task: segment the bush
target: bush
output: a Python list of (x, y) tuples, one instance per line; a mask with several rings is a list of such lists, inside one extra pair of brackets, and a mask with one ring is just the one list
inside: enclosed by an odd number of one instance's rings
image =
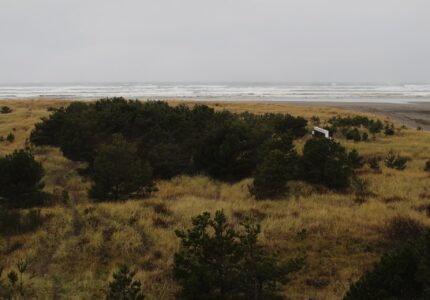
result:
[(322, 184), (330, 188), (344, 188), (349, 186), (352, 173), (351, 164), (346, 151), (345, 148), (335, 141), (323, 138), (312, 138), (306, 142), (303, 151), (303, 155), (301, 159), (301, 167), (302, 177), (305, 181)]
[(12, 109), (10, 107), (6, 106), (2, 106), (0, 110), (0, 113), (5, 114), (11, 113), (12, 111)]
[(381, 170), (380, 165), (379, 163), (381, 159), (378, 157), (371, 157), (368, 161), (368, 163), (370, 167), (373, 171), (378, 172)]
[(379, 263), (374, 266), (373, 270), (366, 272), (357, 282), (352, 284), (349, 291), (344, 298), (346, 300), (357, 300), (366, 299), (370, 300), (391, 299), (430, 299), (430, 236), (428, 232), (425, 237), (421, 237), (416, 241), (407, 243), (401, 248), (393, 252), (383, 255)]
[(129, 270), (129, 269), (126, 265), (122, 265), (113, 275), (113, 280), (109, 284), (109, 290), (105, 300), (144, 300), (144, 296), (141, 290), (141, 282), (134, 279), (135, 272)]
[(186, 231), (176, 231), (177, 236), (181, 239), (181, 247), (174, 257), (173, 275), (182, 288), (179, 299), (280, 299), (279, 284), (288, 282), (288, 275), (302, 267), (303, 259), (292, 260), (284, 266), (280, 265), (274, 257), (267, 255), (257, 241), (260, 230), (259, 225), (243, 224), (243, 232), (238, 232), (231, 227), (222, 211), (217, 211), (213, 220), (208, 212), (193, 218), (193, 227)]
[(386, 224), (385, 230), (385, 237), (390, 244), (397, 246), (408, 241), (413, 241), (419, 239), (426, 232), (427, 228), (423, 224), (416, 220), (409, 217), (398, 216), (393, 218)]
[(14, 208), (21, 208), (41, 205), (46, 197), (45, 193), (42, 192), (43, 185), (42, 180), (44, 173), (41, 163), (35, 161), (33, 156), (29, 151), (23, 150), (16, 150), (11, 154), (4, 157), (0, 157), (0, 198), (6, 206)]
[(352, 179), (352, 184), (354, 189), (355, 197), (355, 201), (360, 204), (365, 203), (370, 193), (369, 190), (369, 184), (367, 180), (359, 178), (355, 176)]
[(96, 157), (92, 170), (92, 177), (94, 183), (90, 191), (90, 196), (99, 200), (109, 199), (112, 200), (126, 199), (133, 196), (143, 196), (152, 191), (153, 185), (151, 173), (151, 169), (148, 163), (143, 161), (137, 156), (136, 147), (132, 144), (128, 143), (121, 135), (113, 135), (111, 144), (101, 146)]
[(352, 140), (357, 141), (355, 142), (361, 141), (361, 137), (360, 132), (357, 128), (355, 128), (348, 131), (347, 131), (345, 136), (347, 140)]
[(14, 142), (15, 138), (15, 135), (13, 133), (9, 133), (6, 138), (7, 141), (11, 143)]
[(384, 128), (384, 134), (387, 135), (393, 135), (395, 134), (394, 125), (392, 124), (390, 125), (386, 124)]
[(348, 158), (349, 160), (352, 168), (354, 169), (358, 169), (362, 168), (364, 164), (363, 159), (363, 157), (359, 155), (358, 151), (355, 149), (353, 149), (350, 153), (349, 151)]
[(258, 166), (254, 176), (253, 184), (249, 188), (250, 193), (257, 199), (270, 199), (279, 198), (285, 196), (288, 190), (287, 181), (293, 179), (296, 173), (294, 167), (297, 156), (296, 152), (292, 149), (289, 153), (284, 153), (279, 150), (271, 150), (265, 158), (263, 162)]
[(112, 134), (121, 134), (126, 141), (137, 146), (137, 156), (143, 161), (147, 161), (153, 169), (154, 179), (166, 179), (182, 174), (206, 173), (214, 178), (227, 181), (237, 181), (251, 176), (266, 153), (262, 148), (273, 135), (288, 134), (294, 138), (303, 137), (307, 132), (305, 119), (282, 114), (270, 114), (258, 115), (247, 113), (238, 114), (225, 111), (217, 111), (205, 105), (196, 105), (192, 108), (182, 105), (174, 107), (164, 102), (156, 101), (141, 102), (137, 101), (127, 101), (123, 98), (101, 99), (94, 103), (73, 102), (68, 107), (57, 109), (49, 116), (36, 125), (30, 136), (30, 141), (36, 145), (47, 145), (59, 147), (68, 159), (88, 162), (91, 169), (101, 144), (109, 144)]
[(393, 168), (399, 170), (404, 170), (406, 167), (407, 162), (407, 158), (405, 157), (403, 157), (391, 150), (387, 155), (385, 158), (385, 165), (390, 168)]
[(430, 160), (428, 160), (425, 165), (424, 170), (428, 172), (430, 172)]

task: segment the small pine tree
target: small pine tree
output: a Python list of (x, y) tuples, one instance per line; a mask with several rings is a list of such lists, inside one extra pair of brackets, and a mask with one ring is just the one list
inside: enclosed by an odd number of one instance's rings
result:
[(90, 196), (99, 200), (116, 200), (129, 198), (133, 195), (141, 196), (151, 192), (153, 187), (152, 176), (152, 171), (148, 163), (141, 160), (137, 154), (136, 146), (129, 143), (124, 139), (122, 135), (113, 135), (111, 144), (103, 145), (99, 150), (94, 162), (92, 169), (92, 177), (94, 184), (90, 190)]
[(253, 184), (249, 188), (250, 193), (257, 199), (277, 198), (285, 196), (288, 190), (287, 181), (291, 176), (292, 170), (289, 169), (288, 159), (286, 155), (279, 150), (273, 150), (266, 156), (264, 160), (257, 168), (254, 178)]
[(368, 163), (371, 169), (375, 172), (379, 172), (381, 171), (380, 164), (379, 165), (380, 158), (378, 157), (371, 157), (368, 161)]
[(134, 279), (135, 272), (129, 270), (129, 269), (126, 265), (122, 265), (113, 275), (113, 280), (109, 284), (109, 290), (105, 300), (144, 300), (144, 296), (141, 290), (141, 282)]
[(428, 160), (425, 165), (424, 170), (428, 172), (430, 172), (430, 160)]
[(355, 149), (353, 149), (350, 153), (349, 151), (348, 158), (349, 160), (352, 168), (354, 169), (358, 169), (362, 168), (364, 164), (363, 159), (363, 157), (359, 155), (358, 151)]
[(193, 219), (193, 227), (186, 231), (176, 231), (176, 235), (181, 239), (181, 247), (174, 257), (173, 275), (182, 288), (179, 299), (240, 299), (247, 300), (280, 299), (279, 283), (287, 283), (289, 274), (301, 268), (303, 264), (303, 258), (292, 260), (286, 265), (280, 266), (274, 257), (267, 255), (257, 241), (260, 230), (259, 225), (244, 224), (244, 232), (238, 232), (228, 223), (223, 211), (217, 211), (213, 219), (207, 211)]
[(0, 113), (5, 114), (11, 113), (12, 111), (12, 109), (10, 107), (6, 106), (2, 106), (0, 112)]

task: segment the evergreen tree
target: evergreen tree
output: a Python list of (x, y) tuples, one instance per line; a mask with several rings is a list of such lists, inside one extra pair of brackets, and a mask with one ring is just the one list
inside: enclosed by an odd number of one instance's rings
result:
[(344, 188), (349, 186), (352, 173), (351, 164), (346, 151), (345, 148), (335, 141), (328, 139), (315, 137), (307, 141), (303, 150), (303, 155), (301, 159), (301, 167), (302, 177), (305, 181), (322, 184), (330, 188)]
[(92, 178), (95, 184), (91, 187), (90, 196), (99, 200), (108, 199), (114, 200), (125, 199), (131, 196), (136, 195), (141, 196), (151, 191), (153, 187), (150, 165), (143, 161), (138, 157), (136, 147), (125, 140), (121, 135), (117, 134), (112, 136), (112, 143), (101, 146), (95, 159), (92, 169)]
[(113, 280), (109, 284), (109, 290), (107, 295), (106, 300), (144, 300), (144, 296), (141, 290), (141, 282), (134, 279), (135, 272), (129, 270), (129, 269), (126, 265), (122, 265), (113, 275)]
[(279, 299), (279, 283), (287, 282), (288, 274), (299, 269), (303, 263), (302, 259), (289, 262), (287, 266), (281, 266), (274, 257), (267, 255), (257, 241), (261, 227), (244, 224), (244, 232), (238, 232), (231, 227), (222, 211), (217, 211), (213, 219), (207, 211), (193, 219), (193, 227), (186, 231), (176, 231), (177, 236), (181, 239), (181, 247), (174, 257), (174, 266), (173, 273), (175, 278), (182, 287), (180, 299), (205, 299), (209, 300), (216, 299), (244, 299), (248, 300)]
[(6, 206), (14, 208), (21, 208), (41, 205), (46, 195), (42, 191), (43, 185), (42, 180), (44, 173), (41, 163), (37, 162), (29, 151), (25, 150), (16, 150), (13, 153), (0, 158), (0, 199), (4, 202)]

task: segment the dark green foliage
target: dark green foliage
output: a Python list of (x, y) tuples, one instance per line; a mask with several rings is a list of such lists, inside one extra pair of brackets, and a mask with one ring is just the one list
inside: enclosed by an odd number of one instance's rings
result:
[(384, 134), (387, 135), (394, 135), (395, 133), (394, 126), (395, 125), (391, 124), (392, 125), (386, 124), (384, 128)]
[(354, 190), (355, 198), (355, 202), (361, 204), (366, 202), (367, 198), (370, 194), (369, 189), (369, 182), (356, 176), (355, 175), (352, 179), (352, 186)]
[(384, 230), (384, 234), (385, 238), (390, 245), (395, 246), (399, 246), (407, 241), (411, 241), (416, 240), (422, 236), (426, 231), (427, 227), (420, 222), (412, 218), (403, 216), (396, 216), (387, 222), (386, 226)]
[(10, 143), (14, 142), (15, 139), (15, 135), (12, 133), (10, 133), (6, 136), (6, 140)]
[(16, 150), (11, 154), (4, 157), (0, 157), (0, 199), (7, 207), (18, 208), (37, 206), (42, 204), (45, 198), (45, 194), (42, 191), (43, 185), (42, 180), (44, 173), (43, 167), (39, 162), (35, 161), (33, 155), (29, 152), (25, 150)]
[(407, 162), (407, 158), (399, 155), (399, 154), (391, 150), (387, 155), (384, 160), (385, 164), (387, 167), (399, 170), (404, 170), (406, 167)]
[(348, 130), (345, 135), (346, 139), (348, 140), (352, 140), (357, 141), (355, 142), (361, 141), (361, 137), (360, 132), (357, 128), (353, 128), (353, 129)]
[(307, 182), (322, 184), (330, 188), (344, 188), (349, 186), (352, 173), (351, 164), (346, 151), (345, 148), (338, 143), (332, 140), (323, 138), (312, 138), (306, 142), (303, 151), (303, 155), (301, 159), (301, 166), (302, 178)]
[(36, 230), (43, 222), (43, 218), (39, 209), (30, 209), (29, 211), (25, 212), (13, 209), (8, 209), (0, 205), (0, 234), (7, 235), (22, 233), (24, 233)]
[(368, 141), (369, 136), (367, 132), (364, 132), (362, 135), (362, 140), (364, 141)]
[(0, 110), (0, 113), (5, 114), (11, 113), (12, 111), (12, 109), (10, 107), (6, 106), (2, 106)]
[(116, 200), (129, 198), (134, 195), (143, 196), (152, 190), (153, 186), (151, 173), (152, 171), (148, 163), (144, 162), (138, 157), (135, 145), (128, 143), (120, 134), (112, 135), (112, 141), (110, 144), (102, 145), (98, 151), (94, 163), (91, 176), (95, 184), (91, 187), (90, 196), (100, 200)]
[(379, 263), (375, 265), (374, 269), (364, 274), (356, 283), (352, 284), (349, 291), (344, 298), (346, 300), (360, 300), (364, 299), (371, 300), (397, 299), (402, 300), (425, 299), (429, 299), (430, 295), (430, 234), (427, 233), (425, 237), (408, 243), (400, 249), (384, 255), (381, 259)]
[(306, 132), (307, 121), (301, 117), (296, 118), (289, 115), (275, 114), (256, 115), (248, 113), (235, 114), (225, 111), (217, 112), (205, 105), (197, 105), (191, 108), (182, 105), (173, 107), (164, 102), (151, 102), (127, 101), (122, 98), (102, 99), (92, 104), (75, 102), (67, 107), (55, 110), (51, 116), (35, 126), (30, 138), (31, 142), (37, 145), (48, 145), (60, 147), (65, 156), (73, 160), (87, 161), (91, 170), (100, 146), (109, 142), (113, 134), (120, 133), (130, 143), (137, 144), (137, 155), (144, 161), (148, 161), (153, 169), (154, 178), (169, 178), (181, 174), (205, 173), (217, 179), (233, 181), (251, 176), (263, 157), (261, 147), (275, 134), (290, 134), (293, 138), (302, 137)]
[(379, 163), (381, 159), (378, 157), (371, 157), (368, 161), (368, 163), (370, 167), (373, 171), (378, 172), (382, 169), (380, 169), (380, 165)]
[(425, 164), (424, 170), (428, 172), (430, 172), (430, 160), (428, 160)]
[(380, 120), (376, 120), (376, 121), (368, 118), (364, 116), (357, 116), (353, 117), (334, 117), (329, 120), (329, 123), (334, 127), (340, 127), (338, 128), (347, 127), (358, 127), (362, 126), (368, 129), (370, 133), (374, 133), (373, 134), (381, 132), (383, 128), (383, 124)]
[(134, 279), (135, 272), (129, 270), (128, 266), (122, 265), (113, 275), (113, 280), (109, 284), (109, 290), (105, 300), (143, 300), (144, 296), (141, 290), (141, 281)]
[(257, 239), (261, 228), (257, 225), (245, 224), (243, 232), (236, 232), (228, 222), (223, 212), (217, 211), (213, 220), (208, 212), (193, 218), (193, 227), (186, 231), (176, 231), (177, 236), (181, 239), (181, 246), (179, 251), (175, 254), (173, 274), (182, 288), (180, 299), (281, 299), (279, 285), (288, 281), (288, 274), (301, 268), (304, 260), (300, 259), (293, 260), (284, 266), (279, 265), (274, 257), (267, 255), (264, 250), (258, 243)]
[(288, 156), (279, 150), (272, 150), (265, 158), (262, 163), (258, 166), (254, 176), (253, 184), (249, 188), (250, 193), (257, 199), (270, 199), (279, 198), (285, 196), (288, 190), (287, 184), (287, 180), (293, 176), (293, 170), (289, 169), (291, 163)]
[(349, 151), (348, 158), (349, 160), (352, 168), (354, 169), (358, 169), (362, 168), (364, 164), (363, 159), (363, 157), (359, 155), (358, 151), (355, 149), (353, 149), (350, 153)]

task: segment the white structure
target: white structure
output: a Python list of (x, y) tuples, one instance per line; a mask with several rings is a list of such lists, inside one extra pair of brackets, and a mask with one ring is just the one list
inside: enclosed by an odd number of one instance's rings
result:
[(329, 132), (328, 130), (318, 127), (314, 127), (314, 130), (312, 131), (312, 135), (324, 135), (325, 138), (330, 139)]

